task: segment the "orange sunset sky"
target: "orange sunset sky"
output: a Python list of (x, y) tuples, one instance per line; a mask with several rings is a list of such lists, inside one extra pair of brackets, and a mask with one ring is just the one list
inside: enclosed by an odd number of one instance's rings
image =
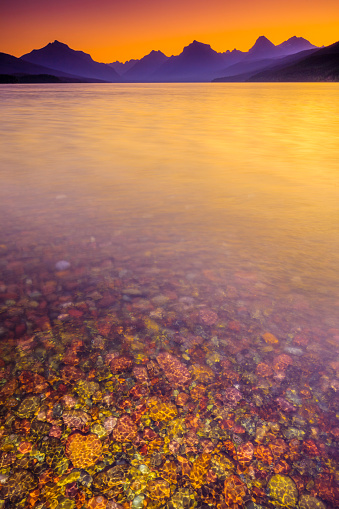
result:
[(177, 54), (194, 39), (209, 44), (217, 51), (224, 51), (235, 48), (246, 51), (253, 45), (258, 36), (264, 35), (277, 45), (293, 35), (301, 36), (318, 46), (331, 44), (339, 40), (339, 0), (333, 0), (165, 0), (2, 0), (0, 7), (0, 51), (18, 56), (44, 46), (56, 39), (67, 44), (73, 49), (79, 49), (91, 54), (92, 59), (103, 62), (123, 61), (133, 58), (140, 58), (154, 49), (163, 51), (167, 55)]

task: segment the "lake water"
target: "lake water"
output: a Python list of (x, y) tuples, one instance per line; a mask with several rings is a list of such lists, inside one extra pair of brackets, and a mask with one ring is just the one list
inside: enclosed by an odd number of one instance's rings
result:
[(315, 84), (180, 84), (2, 85), (0, 89), (0, 320), (0, 451), (0, 507), (76, 508), (169, 508), (246, 507), (339, 507), (339, 420), (339, 84)]

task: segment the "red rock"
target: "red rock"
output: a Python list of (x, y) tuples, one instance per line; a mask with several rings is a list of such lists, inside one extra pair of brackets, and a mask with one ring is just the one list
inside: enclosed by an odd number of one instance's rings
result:
[(111, 295), (109, 294), (104, 294), (102, 298), (97, 303), (97, 307), (100, 308), (107, 308), (113, 305), (116, 299)]
[(285, 371), (288, 366), (293, 364), (293, 360), (289, 355), (285, 354), (281, 354), (276, 357), (273, 362), (273, 367), (275, 371)]
[(133, 370), (133, 374), (139, 383), (148, 385), (149, 381), (147, 370), (144, 366), (141, 366), (137, 365), (139, 366), (134, 366)]
[(77, 309), (73, 308), (72, 308), (68, 310), (68, 314), (73, 317), (75, 318), (79, 318), (83, 316), (83, 312)]
[(15, 336), (17, 337), (21, 337), (24, 333), (25, 335), (26, 329), (26, 324), (24, 323), (20, 324), (18, 324), (15, 328)]
[(42, 317), (37, 317), (35, 320), (35, 324), (38, 329), (42, 331), (46, 331), (50, 329), (51, 329), (51, 325), (48, 316), (44, 316)]
[(78, 492), (77, 483), (75, 482), (68, 484), (65, 487), (65, 496), (68, 498), (74, 498), (77, 494)]
[(315, 457), (319, 456), (319, 450), (317, 446), (314, 441), (310, 439), (311, 440), (305, 440), (303, 443), (303, 449), (304, 451), (308, 456)]
[(244, 498), (247, 493), (247, 488), (245, 484), (239, 477), (235, 475), (230, 475), (232, 476), (227, 477), (224, 483), (224, 491), (225, 501), (228, 507), (233, 507), (236, 505), (242, 506), (243, 504)]
[(239, 332), (241, 330), (242, 326), (239, 321), (232, 320), (230, 321), (229, 321), (227, 325), (228, 329), (233, 330), (231, 331)]
[(277, 474), (287, 474), (290, 472), (291, 468), (291, 467), (284, 459), (280, 459), (274, 466), (274, 472)]
[(200, 310), (200, 317), (204, 324), (209, 325), (209, 326), (213, 325), (217, 322), (218, 318), (218, 316), (214, 311), (205, 308)]
[(237, 404), (242, 398), (240, 391), (235, 388), (228, 388), (225, 390), (224, 397), (227, 403), (233, 404)]
[(133, 362), (132, 361), (129, 357), (123, 356), (120, 356), (113, 358), (110, 363), (110, 368), (113, 374), (121, 373), (126, 371), (130, 371), (131, 370), (133, 366)]
[(148, 441), (156, 439), (159, 435), (156, 433), (150, 428), (145, 428), (144, 431), (143, 435), (143, 439)]
[(132, 442), (136, 439), (138, 429), (137, 427), (128, 414), (124, 414), (123, 416), (118, 419), (117, 424), (113, 430), (113, 440), (120, 442)]
[(191, 376), (188, 370), (184, 364), (175, 357), (167, 352), (157, 355), (157, 361), (165, 373), (165, 375), (169, 382), (175, 387), (182, 386), (187, 382), (191, 380)]
[(270, 366), (264, 363), (258, 363), (256, 371), (258, 376), (265, 377), (269, 377), (273, 375), (273, 371)]
[(237, 424), (233, 427), (232, 431), (237, 434), (242, 434), (246, 432), (245, 428), (242, 426), (238, 424)]
[(62, 428), (56, 425), (53, 425), (50, 430), (49, 432), (49, 436), (57, 438), (60, 438), (62, 434)]

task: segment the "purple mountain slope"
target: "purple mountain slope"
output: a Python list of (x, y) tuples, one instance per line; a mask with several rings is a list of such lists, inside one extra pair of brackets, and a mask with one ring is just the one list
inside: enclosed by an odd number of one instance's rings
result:
[(243, 74), (252, 73), (252, 74), (256, 71), (262, 70), (271, 64), (276, 63), (277, 58), (266, 58), (251, 60), (245, 59), (224, 69), (216, 74), (216, 78), (223, 77), (228, 77), (235, 76)]
[(243, 54), (243, 58), (235, 64), (224, 68), (216, 74), (215, 78), (228, 78), (234, 76), (239, 76), (239, 78), (242, 82), (242, 78), (251, 76), (256, 71), (258, 72), (275, 64), (281, 59), (292, 56), (304, 51), (313, 51), (319, 48), (309, 43), (306, 39), (295, 37), (291, 38), (281, 44), (276, 46), (264, 36), (260, 36), (257, 40), (252, 48), (248, 52)]
[(136, 64), (140, 60), (136, 59), (132, 59), (122, 63), (124, 62), (117, 61), (110, 63), (106, 64), (108, 65), (112, 68), (121, 76)]
[(257, 40), (254, 45), (247, 53), (246, 60), (256, 60), (270, 58), (277, 58), (297, 53), (306, 50), (318, 48), (310, 43), (310, 42), (303, 38), (294, 36), (280, 44), (276, 46), (264, 36), (260, 36)]
[(250, 60), (268, 58), (273, 57), (276, 53), (276, 46), (264, 36), (260, 36), (256, 41), (254, 45), (250, 49), (247, 53), (246, 59), (252, 59)]
[(149, 77), (159, 69), (161, 65), (169, 59), (167, 56), (160, 51), (154, 51), (153, 51), (139, 60), (128, 70), (123, 75), (125, 80), (138, 81), (149, 81)]
[(20, 61), (48, 68), (55, 75), (65, 74), (92, 80), (100, 80), (108, 82), (121, 82), (125, 81), (140, 82), (202, 82), (211, 81), (217, 78), (228, 77), (240, 75), (250, 76), (267, 68), (286, 57), (307, 51), (313, 51), (318, 49), (306, 40), (300, 37), (293, 37), (276, 46), (264, 36), (260, 36), (247, 53), (236, 50), (220, 53), (212, 49), (210, 45), (195, 41), (185, 47), (179, 55), (168, 57), (160, 51), (153, 51), (139, 60), (131, 60), (124, 63), (116, 62), (105, 64), (93, 61), (90, 55), (83, 52), (73, 50), (63, 43), (55, 41), (40, 49), (22, 56)]
[(315, 50), (310, 50), (299, 53), (296, 57), (293, 63), (284, 61), (284, 64), (277, 65), (273, 68), (264, 70), (251, 77), (248, 81), (265, 82), (318, 82), (322, 81), (331, 82), (339, 82), (339, 41), (327, 47)]
[(79, 76), (77, 76), (43, 66), (31, 63), (21, 59), (5, 53), (0, 53), (0, 74), (17, 75), (34, 75), (47, 74), (68, 79), (73, 80), (79, 79)]
[(149, 77), (153, 81), (209, 81), (214, 75), (215, 71), (223, 68), (228, 60), (232, 62), (237, 61), (240, 57), (237, 52), (218, 53), (212, 49), (210, 45), (202, 43), (194, 40), (192, 43), (184, 48), (181, 54), (171, 57), (161, 65), (162, 66)]
[(121, 79), (117, 72), (107, 64), (100, 63), (93, 61), (90, 55), (80, 51), (76, 51), (70, 48), (65, 44), (55, 41), (38, 50), (34, 50), (20, 58), (25, 61), (75, 75), (102, 80), (109, 82), (119, 82)]
[(316, 52), (318, 48), (303, 51), (278, 58), (274, 58), (250, 61), (244, 61), (229, 67), (223, 71), (223, 76), (218, 77), (212, 81), (223, 82), (239, 82), (252, 81), (252, 77), (259, 73), (282, 68), (292, 64)]
[(317, 49), (317, 47), (312, 44), (304, 38), (294, 36), (280, 44), (275, 47), (281, 51), (282, 52), (280, 53), (285, 55), (292, 54), (307, 50), (313, 49)]
[(306, 49), (317, 48), (303, 38), (293, 37), (278, 46), (276, 46), (264, 36), (260, 36), (251, 49), (247, 52), (243, 52), (236, 50), (223, 53), (219, 53), (213, 50), (210, 45), (195, 41), (185, 47), (179, 55), (168, 58), (162, 65), (146, 78), (146, 81), (210, 81), (219, 76), (229, 76), (243, 73), (247, 74), (254, 71), (259, 71), (268, 66), (276, 60), (297, 53)]

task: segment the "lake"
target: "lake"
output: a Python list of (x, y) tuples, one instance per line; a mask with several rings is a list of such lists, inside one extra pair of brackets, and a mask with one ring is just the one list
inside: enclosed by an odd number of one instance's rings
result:
[(0, 450), (0, 507), (77, 508), (201, 508), (338, 507), (339, 409), (339, 85), (334, 83), (252, 84), (120, 84), (0, 85), (0, 255)]

